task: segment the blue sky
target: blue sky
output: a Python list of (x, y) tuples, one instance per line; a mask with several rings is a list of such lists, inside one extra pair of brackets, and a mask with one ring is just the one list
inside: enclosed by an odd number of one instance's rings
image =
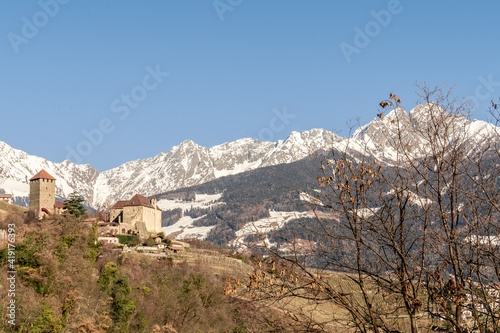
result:
[(101, 172), (128, 161), (155, 156), (188, 139), (207, 147), (246, 137), (276, 140), (286, 138), (290, 132), (322, 128), (347, 136), (349, 120), (358, 118), (362, 124), (371, 121), (378, 112), (378, 103), (392, 91), (401, 97), (406, 108), (411, 109), (418, 98), (415, 83), (455, 86), (454, 93), (460, 97), (474, 97), (479, 106), (473, 117), (485, 120), (490, 99), (500, 97), (500, 22), (500, 2), (440, 1), (348, 1), (184, 0), (116, 1), (94, 0), (53, 0), (27, 1), (5, 0), (0, 5), (0, 107), (1, 113), (0, 140), (18, 149), (58, 162), (70, 157), (73, 162), (91, 164)]

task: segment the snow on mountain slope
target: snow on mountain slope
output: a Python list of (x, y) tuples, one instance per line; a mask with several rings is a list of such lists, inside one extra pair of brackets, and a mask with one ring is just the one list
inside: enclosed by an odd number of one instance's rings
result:
[(216, 178), (244, 172), (266, 166), (294, 162), (307, 156), (319, 149), (328, 149), (342, 139), (335, 134), (321, 129), (314, 129), (306, 132), (292, 132), (287, 140), (276, 143), (245, 138), (215, 146), (208, 149), (188, 140), (173, 148), (167, 153), (162, 153), (147, 159), (131, 161), (116, 168), (99, 173), (89, 165), (77, 165), (69, 161), (54, 163), (37, 156), (31, 156), (0, 141), (0, 182), (0, 188), (19, 197), (20, 202), (26, 203), (29, 192), (29, 179), (43, 168), (56, 178), (56, 194), (63, 198), (76, 191), (84, 196), (89, 204), (96, 209), (108, 207), (118, 200), (127, 199), (138, 193), (148, 196), (184, 187), (201, 184)]
[(231, 175), (250, 170), (252, 170), (261, 166), (266, 155), (273, 151), (276, 145), (274, 142), (265, 142), (248, 138), (243, 138), (230, 143), (226, 143), (209, 148), (209, 155), (213, 165), (215, 178)]
[(162, 231), (165, 236), (175, 237), (175, 239), (182, 239), (197, 238), (203, 240), (207, 237), (208, 233), (216, 226), (209, 226), (201, 227), (192, 225), (195, 221), (203, 217), (193, 218), (189, 216), (184, 216), (174, 224), (166, 227), (162, 227)]
[(431, 154), (436, 148), (448, 145), (451, 141), (468, 144), (473, 147), (492, 139), (498, 141), (500, 137), (500, 128), (490, 123), (477, 120), (471, 121), (460, 115), (447, 113), (442, 107), (432, 103), (428, 103), (424, 105), (418, 105), (408, 113), (403, 109), (399, 108), (391, 111), (382, 119), (376, 118), (366, 125), (362, 126), (354, 132), (349, 143), (356, 150), (362, 151), (366, 149), (383, 161), (389, 162), (396, 160), (398, 154), (405, 149), (409, 157), (416, 158)]
[[(162, 232), (167, 236), (175, 237), (177, 239), (194, 238), (205, 239), (209, 232), (216, 226), (193, 226), (193, 223), (206, 215), (204, 215), (197, 218), (193, 218), (189, 216), (182, 216), (178, 221), (171, 225), (162, 228)], [(163, 210), (170, 210), (178, 208), (182, 208), (182, 211), (194, 208), (211, 208), (225, 203), (221, 202), (217, 202), (222, 196), (222, 194), (196, 194), (195, 199), (192, 201), (172, 200), (164, 199), (158, 201), (158, 206)]]
[(0, 188), (6, 192), (13, 194), (13, 198), (14, 202), (22, 204), (27, 203), (26, 197), (29, 196), (29, 179), (43, 168), (58, 180), (56, 190), (56, 195), (60, 197), (66, 197), (73, 192), (77, 192), (81, 194), (90, 201), (93, 193), (93, 184), (98, 174), (97, 170), (89, 165), (78, 165), (68, 161), (64, 161), (61, 163), (54, 163), (40, 157), (30, 155), (20, 150), (15, 149), (0, 141)]
[(152, 158), (134, 161), (126, 163), (117, 168), (106, 171), (99, 175), (95, 184), (92, 205), (96, 207), (107, 207), (115, 201), (128, 198), (137, 193), (149, 196), (159, 193), (184, 187), (201, 184), (220, 177), (237, 174), (265, 166), (289, 163), (302, 159), (317, 150), (331, 148), (336, 141), (341, 141), (340, 137), (333, 133), (322, 129), (315, 129), (299, 133), (294, 132), (283, 142), (274, 143), (246, 138), (215, 146), (208, 149), (188, 140), (173, 148), (167, 153), (162, 153)]
[(244, 240), (246, 236), (259, 234), (263, 235), (275, 230), (282, 228), (285, 224), (299, 218), (314, 218), (315, 216), (314, 212), (299, 212), (291, 211), (293, 212), (277, 211), (269, 211), (269, 217), (259, 219), (259, 220), (245, 224), (241, 229), (236, 232), (236, 238), (227, 245), (241, 247), (245, 244)]
[(29, 203), (27, 199), (29, 196), (29, 190), (30, 192), (29, 185), (25, 182), (20, 181), (14, 179), (0, 178), (0, 189), (7, 193), (12, 195), (12, 199), (14, 203), (20, 205), (24, 206), (28, 206)]
[(174, 147), (167, 153), (162, 153), (152, 158), (128, 162), (116, 168), (102, 172), (98, 177), (94, 189), (94, 199), (92, 203), (94, 207), (106, 207), (118, 200), (128, 199), (137, 193), (147, 196), (173, 189), (200, 184), (214, 179), (213, 167), (208, 154), (208, 150), (187, 139), (179, 145)]
[[(158, 200), (157, 204), (160, 209), (165, 210), (173, 210), (179, 208), (183, 211), (188, 210), (194, 208), (209, 208), (214, 206), (216, 201), (217, 201), (222, 197), (222, 193), (217, 194), (195, 194), (195, 199), (192, 201), (172, 200), (168, 199), (162, 199)], [(216, 204), (225, 204), (220, 202), (219, 202)]]
[(470, 124), (466, 129), (468, 137), (473, 138), (477, 141), (485, 140), (497, 137), (500, 135), (500, 128), (490, 123), (484, 121), (478, 120), (473, 120)]
[(396, 160), (398, 152), (392, 146), (399, 140), (415, 157), (430, 153), (434, 143), (425, 138), (425, 133), (432, 133), (433, 122), (442, 121), (449, 125), (445, 133), (438, 133), (444, 140), (452, 140), (459, 134), (476, 145), (486, 138), (498, 137), (499, 128), (483, 121), (469, 121), (465, 117), (447, 114), (443, 109), (431, 103), (424, 105), (419, 105), (409, 112), (399, 108), (391, 111), (382, 119), (376, 119), (356, 130), (350, 138), (343, 138), (332, 132), (322, 129), (299, 132), (292, 132), (285, 141), (267, 142), (246, 138), (215, 146), (208, 149), (188, 140), (173, 148), (167, 153), (161, 153), (154, 157), (128, 162), (118, 167), (100, 173), (89, 165), (77, 165), (69, 161), (54, 163), (10, 147), (6, 143), (0, 142), (0, 190), (14, 194), (14, 201), (26, 204), (29, 191), (28, 179), (43, 168), (57, 179), (56, 186), (56, 194), (60, 197), (66, 197), (73, 192), (77, 192), (84, 196), (89, 204), (96, 209), (110, 207), (116, 200), (127, 199), (138, 193), (148, 196), (184, 187), (201, 184), (220, 177), (237, 174), (262, 167), (290, 163), (304, 158), (319, 150), (327, 150), (333, 148), (361, 153), (369, 151), (386, 163)]

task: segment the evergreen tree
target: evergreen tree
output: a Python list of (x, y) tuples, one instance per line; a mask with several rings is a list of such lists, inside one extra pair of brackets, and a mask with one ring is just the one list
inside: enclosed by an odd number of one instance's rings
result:
[(86, 200), (80, 195), (76, 193), (72, 193), (71, 195), (70, 193), (69, 199), (65, 201), (63, 208), (71, 214), (77, 217), (77, 218), (85, 214), (86, 210), (82, 203)]

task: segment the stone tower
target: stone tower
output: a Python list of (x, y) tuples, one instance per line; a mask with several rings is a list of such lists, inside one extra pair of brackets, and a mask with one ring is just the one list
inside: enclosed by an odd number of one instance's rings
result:
[(42, 218), (44, 215), (50, 215), (54, 213), (55, 199), (55, 181), (56, 179), (49, 174), (44, 170), (42, 170), (30, 179), (30, 209), (33, 210), (38, 218)]

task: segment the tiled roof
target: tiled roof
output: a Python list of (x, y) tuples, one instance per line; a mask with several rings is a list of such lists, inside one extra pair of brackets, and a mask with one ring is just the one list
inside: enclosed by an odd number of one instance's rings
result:
[(127, 200), (120, 200), (122, 201), (118, 201), (110, 208), (113, 209), (122, 209), (124, 206), (129, 204), (130, 202)]
[(129, 200), (124, 200), (116, 202), (111, 208), (112, 209), (121, 209), (124, 207), (138, 206), (142, 206), (150, 208), (156, 208), (157, 210), (161, 210), (158, 206), (154, 207), (151, 203), (149, 199), (142, 195), (138, 194), (136, 194)]
[(42, 169), (40, 172), (39, 172), (34, 176), (29, 180), (45, 179), (54, 180), (56, 179), (49, 174), (49, 173)]
[(55, 201), (55, 208), (63, 208), (64, 206), (65, 202), (57, 201)]
[(138, 194), (134, 195), (129, 201), (129, 204), (126, 206), (143, 206), (153, 208), (149, 199), (148, 200), (145, 196)]
[(127, 206), (142, 206), (150, 208), (155, 208), (158, 210), (160, 210), (157, 206), (155, 207), (151, 204), (150, 200), (144, 196), (139, 194), (136, 194), (135, 196), (130, 199), (127, 203), (123, 205), (124, 207)]

